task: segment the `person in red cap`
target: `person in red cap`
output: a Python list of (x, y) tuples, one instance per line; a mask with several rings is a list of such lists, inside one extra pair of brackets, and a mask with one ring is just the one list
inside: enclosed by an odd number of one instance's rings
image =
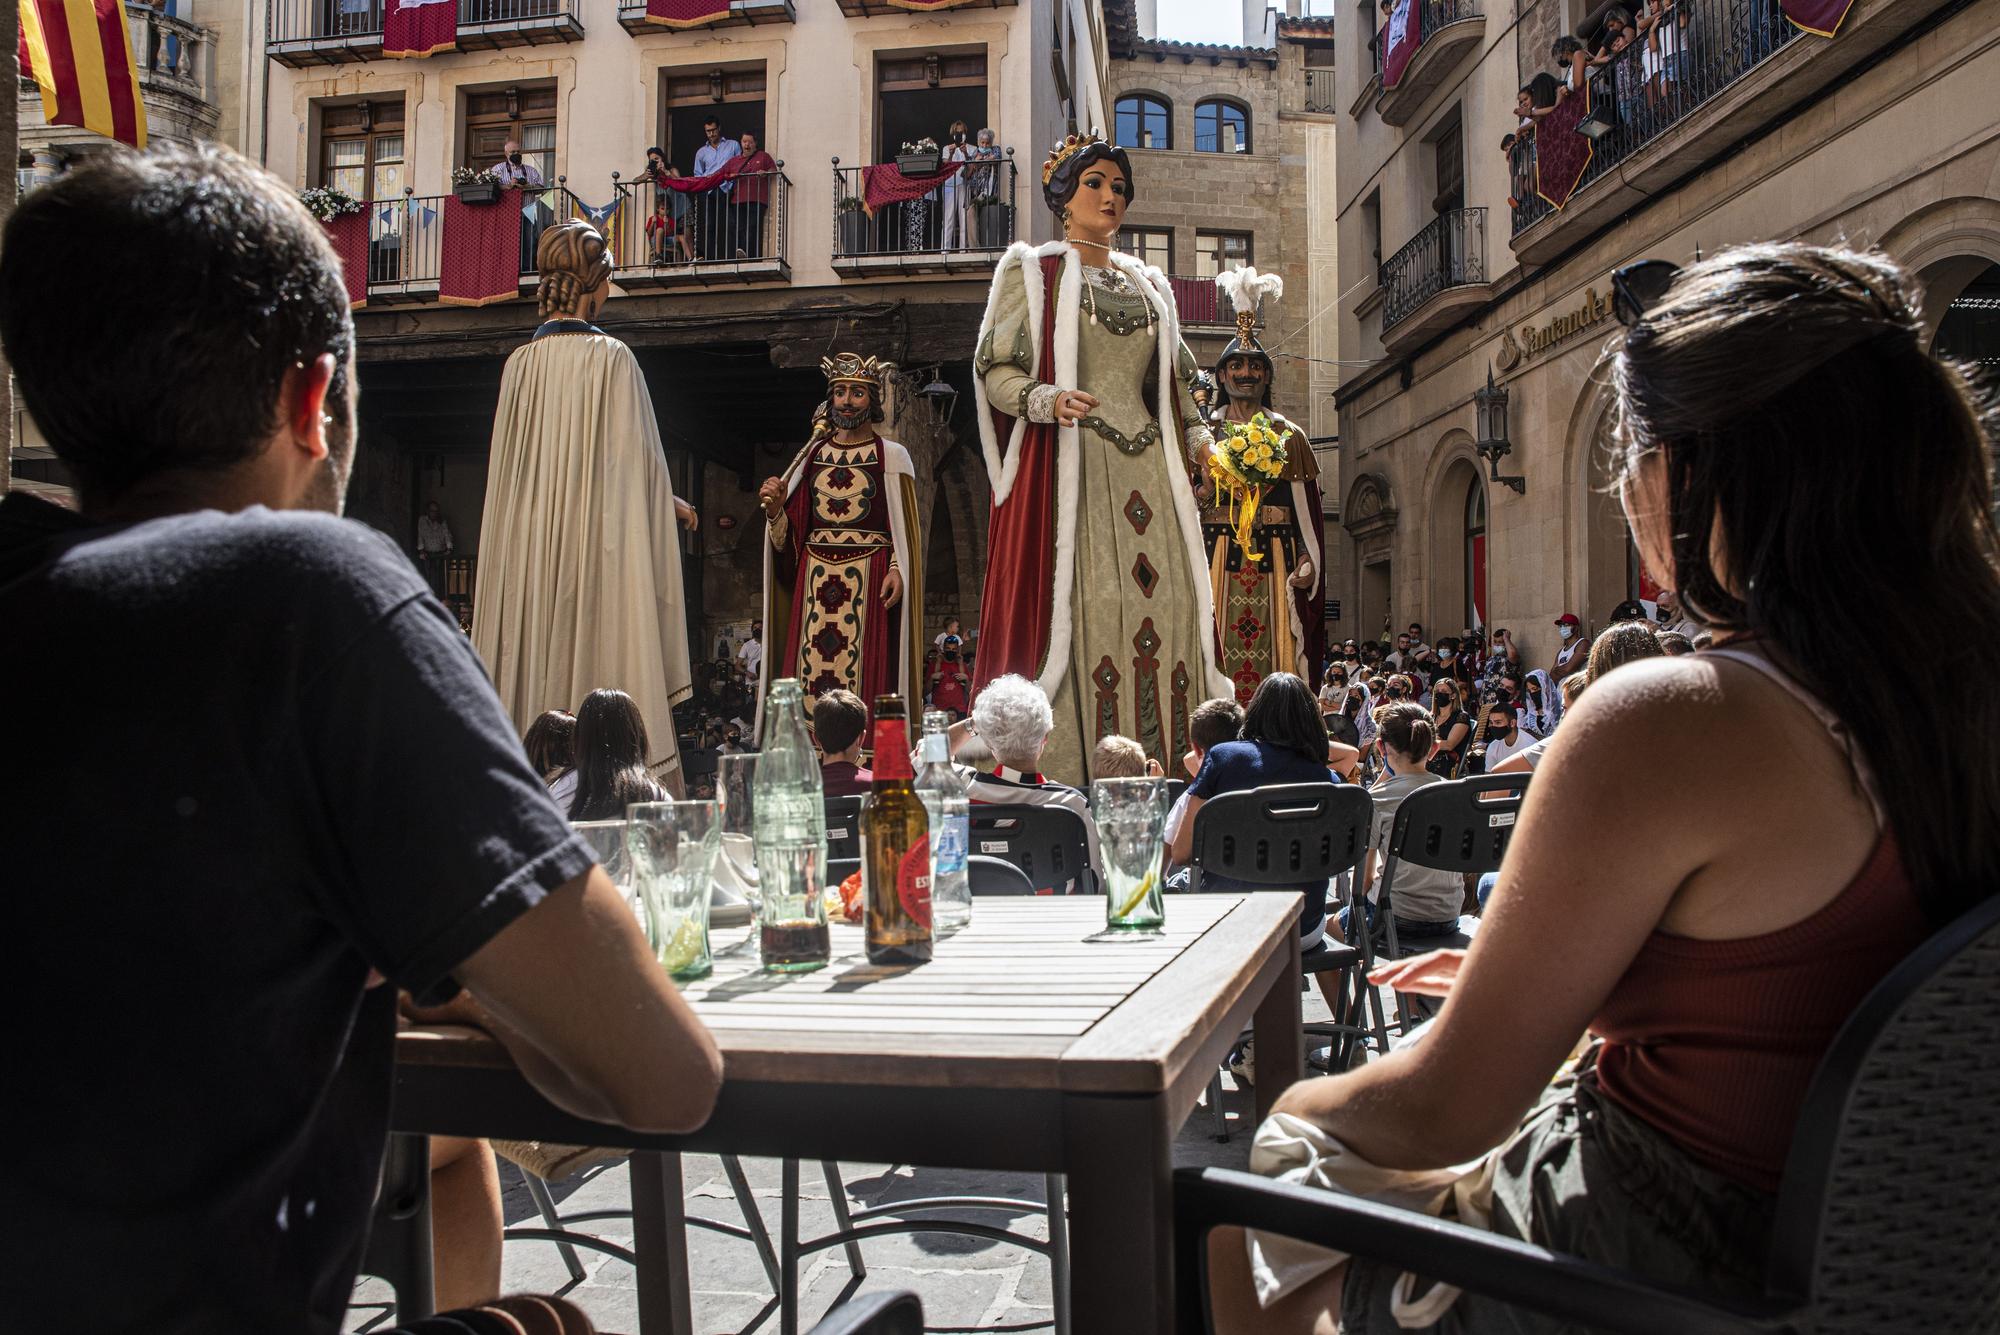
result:
[(1563, 643), (1553, 662), (1552, 673), (1558, 683), (1572, 672), (1581, 670), (1587, 658), (1590, 640), (1582, 634), (1579, 618), (1573, 613), (1566, 612), (1554, 621)]

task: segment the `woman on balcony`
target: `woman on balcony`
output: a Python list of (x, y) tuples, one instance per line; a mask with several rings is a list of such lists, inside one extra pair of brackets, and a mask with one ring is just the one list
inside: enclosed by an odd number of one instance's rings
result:
[(979, 428), (995, 496), (975, 687), (1012, 672), (1037, 680), (1054, 705), (1055, 726), (1043, 759), (1043, 772), (1072, 784), (1085, 778), (1087, 757), (1099, 738), (1117, 733), (1139, 740), (1149, 756), (1167, 766), (1187, 749), (1187, 718), (1202, 700), (1233, 693), (1216, 666), (1212, 610), (1193, 477), (1200, 477), (1212, 442), (1189, 393), (1195, 362), (1181, 342), (1175, 301), (1165, 276), (1112, 248), (1135, 187), (1126, 153), (1100, 138), (1071, 135), (1043, 165), (1044, 201), (1063, 216), (1067, 239), (1038, 247), (1015, 244), (998, 264), (975, 360)]

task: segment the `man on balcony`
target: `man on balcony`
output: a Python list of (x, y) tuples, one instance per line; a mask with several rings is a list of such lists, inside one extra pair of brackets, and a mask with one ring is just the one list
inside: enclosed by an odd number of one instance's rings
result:
[(735, 178), (727, 184), (733, 186), (732, 212), (736, 230), (735, 253), (737, 258), (761, 258), (764, 253), (764, 228), (777, 168), (774, 159), (760, 148), (757, 134), (745, 131), (740, 137), (741, 165)]
[[(726, 257), (728, 240), (733, 234), (729, 212), (730, 197), (734, 181), (725, 180), (713, 187), (698, 193), (699, 207), (697, 238), (701, 258), (711, 260)], [(742, 154), (742, 147), (738, 140), (723, 138), (718, 117), (711, 115), (703, 121), (705, 144), (695, 152), (694, 169), (696, 178), (706, 178), (721, 171), (729, 162)]]
[[(503, 146), (503, 158), (491, 168), (503, 191), (538, 192), (545, 187), (544, 177), (536, 166), (525, 160), (519, 142), (510, 138)], [(524, 197), (516, 196), (521, 213), (521, 273), (531, 272), (540, 234), (549, 221), (546, 208), (538, 201), (530, 202)]]

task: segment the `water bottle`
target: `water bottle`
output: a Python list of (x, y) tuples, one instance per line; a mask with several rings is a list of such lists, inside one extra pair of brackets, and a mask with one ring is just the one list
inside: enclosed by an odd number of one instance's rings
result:
[(928, 813), (933, 860), (931, 900), (934, 929), (941, 932), (954, 930), (969, 923), (972, 908), (967, 867), (969, 840), (969, 806), (967, 782), (949, 760), (948, 713), (933, 710), (924, 714), (920, 758), (922, 765), (915, 785)]
[(789, 678), (774, 682), (766, 705), (761, 752), (753, 781), (754, 805), (753, 830), (761, 897), (759, 916), (761, 957), (765, 968), (781, 972), (803, 972), (823, 967), (830, 958), (830, 937), (823, 894), (828, 857), (822, 782), (818, 758), (806, 727), (801, 681)]

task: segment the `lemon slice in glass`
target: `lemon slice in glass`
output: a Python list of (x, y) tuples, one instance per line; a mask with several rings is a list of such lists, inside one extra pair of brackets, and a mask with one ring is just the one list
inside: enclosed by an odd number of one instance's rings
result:
[(693, 965), (700, 955), (703, 942), (700, 924), (690, 915), (683, 919), (671, 938), (661, 950), (661, 962), (670, 973), (677, 973)]
[(1141, 881), (1130, 896), (1117, 910), (1113, 916), (1121, 920), (1135, 910), (1150, 892), (1156, 880), (1156, 872), (1149, 872)]

